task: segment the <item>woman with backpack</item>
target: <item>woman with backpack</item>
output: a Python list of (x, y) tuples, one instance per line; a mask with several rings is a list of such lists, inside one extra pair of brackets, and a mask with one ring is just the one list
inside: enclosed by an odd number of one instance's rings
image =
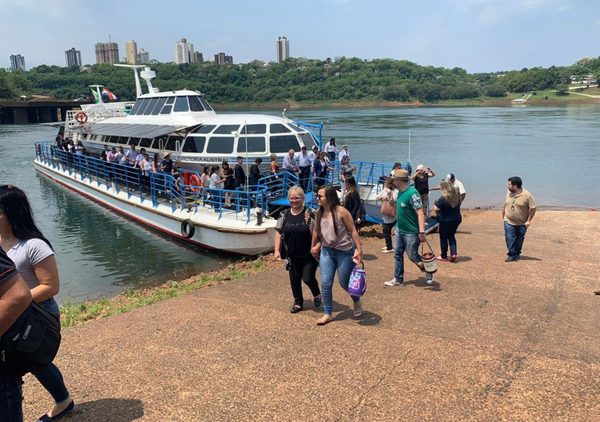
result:
[[(59, 276), (53, 249), (50, 243), (42, 234), (34, 223), (32, 210), (25, 194), (21, 189), (10, 185), (1, 185), (0, 190), (0, 246), (13, 261), (18, 271), (30, 289), (33, 300), (50, 313), (59, 318), (59, 307), (54, 297), (59, 291)], [(41, 370), (32, 373), (47, 391), (51, 394), (55, 402), (54, 407), (46, 414), (40, 417), (37, 421), (46, 421), (55, 420), (73, 411), (74, 404), (64, 383), (63, 377), (60, 371), (53, 363)]]
[(314, 213), (304, 205), (305, 194), (302, 188), (293, 185), (288, 191), (288, 198), (290, 202), (291, 208), (285, 211), (277, 222), (274, 246), (274, 257), (277, 261), (282, 259), (282, 249), (287, 263), (287, 267), (292, 291), (294, 298), (294, 303), (290, 310), (291, 314), (302, 311), (304, 306), (302, 287), (302, 280), (307, 284), (313, 295), (313, 302), (315, 307), (319, 307), (321, 303), (321, 293), (315, 276), (318, 263), (311, 254), (312, 231), (314, 226)]
[[(332, 321), (333, 299), (332, 293), (334, 277), (337, 271), (339, 282), (342, 288), (347, 291), (351, 273), (355, 266), (362, 264), (362, 248), (359, 236), (350, 213), (340, 204), (335, 187), (330, 184), (319, 189), (317, 193), (319, 208), (316, 214), (315, 227), (313, 231), (311, 253), (315, 258), (319, 257), (321, 269), (321, 277), (324, 315), (317, 321), (317, 325), (324, 325)], [(362, 316), (362, 297), (351, 295), (354, 306), (354, 317)]]

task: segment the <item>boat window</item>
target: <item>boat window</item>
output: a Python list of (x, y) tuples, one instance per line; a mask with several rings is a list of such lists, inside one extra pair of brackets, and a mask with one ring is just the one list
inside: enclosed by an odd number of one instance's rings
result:
[(229, 154), (233, 152), (234, 137), (218, 137), (212, 136), (209, 140), (207, 148), (205, 153), (216, 153)]
[(281, 135), (277, 136), (270, 136), (270, 153), (285, 153), (292, 149), (296, 151), (300, 150), (298, 141), (295, 135)]
[(206, 110), (210, 111), (214, 111), (212, 107), (210, 105), (204, 98), (205, 97), (200, 96), (199, 99), (202, 104)]
[(185, 112), (189, 111), (189, 109), (187, 97), (182, 96), (178, 96), (176, 99), (175, 104), (173, 111), (176, 112)]
[(143, 100), (137, 100), (132, 108), (130, 113), (131, 115), (135, 115), (139, 109), (141, 104)]
[(171, 105), (174, 103), (175, 99), (175, 97), (173, 96), (171, 96), (167, 98), (166, 104)]
[(189, 98), (190, 110), (193, 111), (204, 111), (204, 108), (199, 99), (197, 96), (191, 96), (187, 98)]
[(172, 109), (172, 105), (165, 105), (162, 109), (160, 113), (161, 114), (170, 114)]
[(140, 106), (140, 108), (136, 114), (137, 115), (144, 115), (146, 111), (152, 100), (153, 99), (143, 99), (144, 103)]
[(116, 143), (118, 138), (119, 137), (113, 136), (104, 136), (101, 142)]
[(266, 152), (266, 141), (264, 136), (259, 137), (255, 136), (250, 136), (248, 137), (242, 137), (238, 138), (237, 152), (238, 154), (262, 152)]
[(299, 132), (302, 132), (306, 130), (304, 129), (303, 129), (296, 125), (292, 123), (288, 123), (289, 126), (293, 129)]
[(238, 131), (239, 127), (239, 125), (220, 125), (214, 132), (214, 134), (230, 134), (234, 131)]
[(152, 143), (152, 139), (146, 138), (142, 138), (140, 141), (139, 146), (141, 147), (150, 148), (150, 147)]
[(240, 132), (240, 135), (247, 134), (262, 134), (266, 133), (266, 124), (249, 124), (251, 125), (247, 125), (243, 126)]
[(304, 144), (307, 148), (310, 151), (316, 144), (316, 143), (313, 138), (309, 133), (305, 132), (304, 133), (300, 133), (299, 135)]
[(166, 99), (165, 97), (162, 97), (158, 99), (158, 101), (155, 106), (150, 113), (152, 115), (158, 115), (162, 109)]
[(176, 149), (176, 140), (177, 139), (171, 138), (167, 140), (167, 141), (164, 149), (166, 150), (175, 151)]
[(157, 98), (153, 98), (150, 102), (148, 106), (144, 111), (144, 115), (150, 115), (152, 111), (156, 105), (159, 99)]
[[(134, 137), (130, 138), (129, 145), (133, 145), (138, 146), (139, 142), (140, 142), (140, 138), (132, 138)], [(123, 137), (123, 139), (126, 141), (123, 143), (127, 143), (127, 137)]]
[(83, 138), (84, 140), (88, 138), (88, 134), (86, 133), (85, 132), (82, 136), (82, 140)]
[(282, 124), (270, 124), (270, 133), (289, 133), (292, 131), (291, 130)]
[(206, 137), (202, 136), (203, 137), (189, 136), (186, 140), (183, 147), (182, 151), (185, 152), (197, 153), (201, 153), (204, 151), (204, 147), (206, 142)]
[(205, 134), (210, 133), (215, 127), (215, 125), (204, 125), (195, 129), (192, 133), (196, 133)]

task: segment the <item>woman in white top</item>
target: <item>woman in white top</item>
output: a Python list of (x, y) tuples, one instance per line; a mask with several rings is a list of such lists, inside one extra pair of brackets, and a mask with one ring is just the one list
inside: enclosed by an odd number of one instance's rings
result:
[[(53, 249), (50, 243), (42, 234), (34, 223), (32, 211), (25, 193), (19, 188), (9, 185), (1, 185), (0, 190), (0, 246), (13, 261), (19, 273), (23, 278), (30, 289), (33, 300), (50, 313), (59, 318), (59, 308), (54, 298), (59, 291), (59, 276)], [(63, 377), (59, 369), (52, 363), (48, 367), (32, 373), (52, 396), (55, 402), (54, 407), (46, 414), (40, 417), (40, 421), (48, 421), (57, 419), (71, 412), (74, 408), (74, 404), (64, 383)]]
[(336, 157), (337, 150), (335, 138), (333, 137), (332, 137), (326, 146), (325, 150), (328, 156), (330, 162), (334, 162)]
[[(324, 325), (332, 321), (333, 300), (332, 292), (334, 277), (337, 270), (339, 283), (343, 289), (347, 291), (351, 273), (356, 264), (362, 264), (362, 248), (359, 236), (350, 213), (340, 204), (336, 189), (331, 184), (317, 190), (319, 208), (316, 214), (315, 228), (313, 232), (311, 246), (311, 253), (315, 258), (320, 259), (323, 307), (324, 315), (317, 321), (317, 325)], [(354, 317), (362, 316), (362, 298), (358, 296), (351, 296), (354, 304)]]

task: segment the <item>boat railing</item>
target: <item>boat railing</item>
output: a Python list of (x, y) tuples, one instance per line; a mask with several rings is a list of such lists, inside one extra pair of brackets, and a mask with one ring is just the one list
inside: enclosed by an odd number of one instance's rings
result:
[[(87, 180), (106, 190), (112, 190), (117, 193), (125, 192), (128, 200), (133, 196), (138, 197), (141, 204), (149, 200), (156, 209), (160, 204), (168, 204), (173, 212), (179, 209), (185, 209), (197, 211), (200, 207), (213, 209), (218, 215), (219, 219), (225, 215), (229, 215), (237, 219), (245, 219), (247, 224), (250, 220), (252, 215), (252, 210), (258, 207), (264, 210), (268, 209), (268, 197), (266, 188), (258, 186), (254, 189), (238, 190), (210, 189), (192, 184), (186, 184), (183, 177), (176, 178), (170, 174), (150, 172), (145, 173), (134, 167), (110, 162), (91, 156), (73, 153), (62, 150), (49, 143), (35, 143), (37, 160), (72, 175), (78, 175), (81, 180)], [(186, 172), (200, 176), (195, 172), (186, 170)]]
[[(101, 105), (95, 105), (84, 110), (69, 110), (67, 111), (65, 120), (67, 129), (79, 128), (86, 124), (92, 123), (114, 117), (125, 117), (127, 114), (126, 108), (122, 107), (112, 108)], [(76, 119), (77, 113), (85, 113), (85, 121), (82, 123)]]
[(321, 150), (323, 145), (322, 134), (324, 124), (323, 122), (317, 123), (319, 124), (310, 123), (300, 120), (295, 120), (295, 123), (300, 127), (305, 129), (310, 132), (314, 139), (317, 140), (317, 145)]

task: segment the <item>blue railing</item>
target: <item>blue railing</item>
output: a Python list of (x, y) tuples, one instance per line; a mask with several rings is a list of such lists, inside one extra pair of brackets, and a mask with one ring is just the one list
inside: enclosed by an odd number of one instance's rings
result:
[(295, 123), (300, 127), (304, 128), (312, 134), (313, 138), (317, 141), (317, 145), (319, 148), (320, 151), (323, 145), (322, 136), (322, 131), (324, 126), (323, 122), (316, 124), (305, 122), (301, 120), (296, 120)]
[[(138, 169), (131, 166), (108, 162), (95, 157), (71, 153), (57, 148), (49, 143), (35, 143), (36, 155), (39, 160), (56, 169), (64, 171), (71, 175), (77, 174), (82, 180), (87, 180), (100, 186), (104, 186), (106, 190), (112, 189), (118, 193), (126, 191), (128, 200), (133, 195), (138, 196), (141, 204), (145, 201), (150, 201), (155, 209), (159, 204), (169, 203), (173, 212), (177, 209), (187, 209), (197, 211), (199, 207), (211, 208), (222, 217), (224, 213), (234, 214), (235, 218), (245, 218), (248, 223), (251, 217), (251, 210), (258, 207), (264, 210), (269, 208), (267, 188), (262, 186), (240, 190), (211, 189), (191, 184), (186, 184), (183, 177), (176, 178), (169, 174), (149, 172), (145, 175)], [(196, 175), (200, 181), (198, 173), (186, 170), (189, 176)]]

